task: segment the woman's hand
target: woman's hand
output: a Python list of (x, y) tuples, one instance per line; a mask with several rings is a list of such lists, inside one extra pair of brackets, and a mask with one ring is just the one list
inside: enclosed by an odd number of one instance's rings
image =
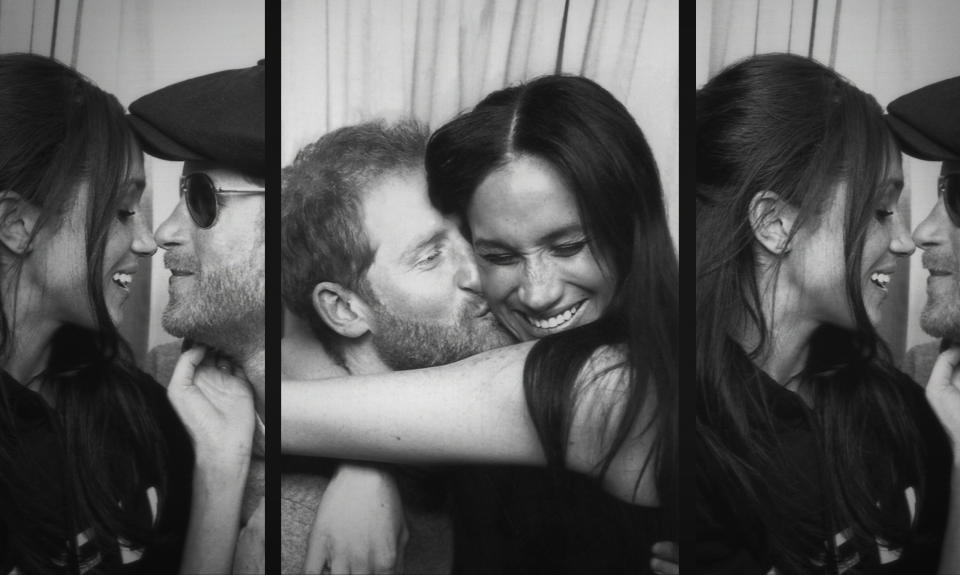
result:
[(248, 381), (239, 375), (243, 373), (226, 358), (203, 346), (196, 346), (182, 353), (175, 368), (167, 391), (169, 400), (183, 422), (193, 442), (198, 465), (248, 464), (252, 446), (255, 421), (253, 391)]
[(662, 575), (679, 575), (679, 556), (678, 545), (673, 542), (659, 542), (654, 544), (651, 551), (653, 556), (650, 565), (652, 570), (656, 573)]
[(345, 464), (340, 466), (324, 492), (309, 538), (304, 572), (310, 574), (322, 574), (325, 565), (329, 565), (331, 573), (337, 575), (354, 573), (402, 573), (404, 551), (409, 536), (396, 483), (388, 473), (374, 468)]
[(960, 464), (960, 372), (957, 367), (960, 363), (960, 347), (951, 347), (940, 354), (932, 370), (926, 389), (926, 396), (932, 408), (949, 436), (953, 449), (955, 466)]

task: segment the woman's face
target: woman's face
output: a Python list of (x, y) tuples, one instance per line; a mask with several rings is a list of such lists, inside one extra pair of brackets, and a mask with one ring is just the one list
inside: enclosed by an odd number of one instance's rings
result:
[(466, 210), (485, 296), (501, 322), (520, 340), (532, 340), (594, 321), (599, 318), (612, 299), (615, 283), (613, 275), (596, 259), (587, 230), (583, 228), (574, 194), (556, 170), (548, 163), (536, 157), (522, 156), (491, 174), (478, 186)]
[[(832, 203), (825, 210), (818, 225), (810, 225), (811, 230), (799, 232), (793, 243), (797, 248), (784, 261), (795, 260), (790, 266), (792, 279), (798, 287), (801, 306), (809, 318), (819, 324), (827, 324), (852, 329), (856, 327), (855, 319), (848, 303), (843, 250), (846, 209), (850, 191), (843, 182), (837, 185)], [(865, 310), (872, 323), (877, 324), (882, 316), (881, 305), (886, 298), (888, 285), (901, 257), (910, 255), (916, 249), (898, 206), (903, 179), (899, 152), (894, 150), (889, 158), (887, 172), (882, 180), (870, 223), (865, 233), (860, 274), (861, 287)]]
[[(76, 199), (57, 229), (41, 232), (37, 239), (38, 267), (42, 274), (36, 281), (40, 286), (45, 308), (55, 321), (95, 329), (97, 326), (87, 287), (87, 265), (85, 257), (87, 209), (92, 194), (98, 193), (87, 181), (78, 185)], [(156, 250), (154, 239), (139, 204), (145, 182), (142, 154), (138, 147), (131, 150), (131, 160), (128, 172), (121, 184), (120, 201), (115, 213), (111, 214), (103, 260), (103, 295), (108, 312), (115, 324), (121, 322), (123, 305), (127, 298), (141, 257), (152, 255)]]

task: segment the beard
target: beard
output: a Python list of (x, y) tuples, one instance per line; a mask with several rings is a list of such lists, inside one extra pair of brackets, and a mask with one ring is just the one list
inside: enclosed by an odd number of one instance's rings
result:
[(930, 250), (923, 253), (923, 264), (925, 268), (949, 271), (953, 273), (949, 282), (942, 280), (936, 282), (938, 287), (928, 286), (927, 301), (921, 313), (920, 320), (921, 327), (925, 332), (934, 337), (945, 338), (955, 341), (960, 340), (960, 285), (958, 276), (957, 261), (951, 252)]
[(920, 317), (920, 324), (923, 331), (932, 336), (940, 338), (945, 338), (955, 341), (960, 341), (960, 300), (930, 294)]
[(451, 363), (488, 350), (517, 342), (499, 323), (491, 312), (479, 318), (472, 315), (471, 310), (463, 310), (452, 324), (422, 321), (403, 317), (393, 313), (372, 297), (377, 330), (372, 335), (373, 344), (383, 362), (393, 370), (417, 369)]
[[(246, 262), (210, 270), (194, 276), (195, 281), (190, 290), (179, 291), (171, 289), (169, 302), (162, 315), (162, 326), (169, 333), (177, 337), (188, 338), (215, 348), (226, 351), (242, 347), (262, 333), (264, 325), (265, 287), (262, 251), (256, 250)], [(199, 270), (199, 263), (192, 256), (178, 258), (184, 264), (176, 266), (186, 269)]]

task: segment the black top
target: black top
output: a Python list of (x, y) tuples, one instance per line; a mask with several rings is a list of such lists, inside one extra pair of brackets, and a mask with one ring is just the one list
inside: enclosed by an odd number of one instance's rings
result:
[[(869, 554), (861, 553), (840, 568), (846, 575), (902, 573), (913, 574), (935, 573), (940, 553), (940, 542), (945, 528), (949, 491), (951, 453), (948, 440), (939, 422), (927, 403), (921, 387), (904, 375), (902, 383), (905, 400), (904, 407), (913, 418), (922, 439), (924, 453), (925, 495), (918, 501), (916, 484), (896, 484), (883, 478), (882, 469), (889, 464), (889, 451), (877, 450), (874, 481), (878, 486), (878, 505), (888, 510), (907, 527), (912, 524), (914, 537), (905, 548), (890, 550), (878, 544)], [(720, 473), (718, 462), (702, 443), (697, 444), (697, 479), (696, 572), (706, 574), (767, 574), (774, 565), (765, 542), (765, 534), (758, 524), (740, 524), (745, 513), (736, 513), (752, 505), (743, 493), (721, 492), (716, 480)], [(819, 440), (822, 434), (813, 411), (794, 393), (785, 389), (765, 374), (757, 371), (772, 412), (777, 419), (776, 432), (787, 459), (796, 464), (796, 482), (780, 489), (776, 495), (800, 501), (809, 514), (801, 519), (823, 526), (823, 531), (835, 534), (834, 541), (841, 557), (849, 534), (845, 527), (831, 526), (830, 511), (826, 498), (826, 472)], [(811, 572), (820, 572), (813, 564), (817, 559), (811, 557)], [(829, 549), (828, 542), (823, 542), (820, 549)], [(829, 573), (833, 571), (825, 567), (822, 572)]]
[(657, 541), (676, 540), (675, 532), (667, 527), (661, 509), (631, 505), (604, 492), (593, 479), (571, 472), (554, 473), (547, 469), (503, 466), (462, 468), (456, 471), (452, 480), (454, 529), (454, 575), (535, 574), (649, 574), (650, 548)]
[[(189, 515), (193, 452), (187, 433), (168, 401), (163, 387), (149, 379), (142, 391), (167, 445), (166, 496), (160, 500), (156, 486), (160, 483), (159, 477), (145, 482), (139, 500), (130, 502), (137, 514), (143, 514), (145, 524), (156, 523), (158, 537), (155, 544), (146, 549), (131, 549), (118, 539), (96, 548), (91, 540), (92, 528), (71, 534), (77, 541), (82, 571), (94, 573), (139, 574), (169, 574), (178, 572)], [(28, 512), (59, 511), (52, 517), (43, 517), (41, 521), (62, 524), (65, 536), (71, 530), (68, 494), (69, 482), (76, 480), (68, 474), (59, 417), (38, 394), (24, 387), (4, 372), (0, 372), (0, 383), (6, 396), (22, 448), (15, 463), (30, 478), (33, 492), (42, 493), (45, 500), (30, 507)], [(0, 508), (0, 574), (7, 575), (18, 565), (18, 549), (10, 548), (9, 533), (26, 527)], [(70, 573), (70, 568), (65, 566), (63, 573)]]

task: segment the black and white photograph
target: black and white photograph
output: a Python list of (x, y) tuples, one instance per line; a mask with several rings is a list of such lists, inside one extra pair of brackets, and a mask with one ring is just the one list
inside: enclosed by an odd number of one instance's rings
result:
[(414, 1), (284, 2), (281, 17), (281, 292), (285, 308), (281, 350), (281, 573), (644, 573), (677, 571), (678, 339), (679, 8), (673, 1)]
[[(687, 575), (960, 575), (960, 0), (0, 0), (0, 575), (361, 575), (679, 575), (682, 557)], [(680, 244), (696, 250), (680, 265)]]
[(265, 573), (264, 466), (265, 143), (264, 4), (258, 1), (4, 1), (0, 2), (0, 428), (0, 574), (158, 573)]
[(695, 524), (695, 573), (960, 573), (960, 350), (952, 342), (960, 339), (960, 58), (960, 3), (935, 0), (915, 2), (699, 0), (696, 15), (696, 509)]

